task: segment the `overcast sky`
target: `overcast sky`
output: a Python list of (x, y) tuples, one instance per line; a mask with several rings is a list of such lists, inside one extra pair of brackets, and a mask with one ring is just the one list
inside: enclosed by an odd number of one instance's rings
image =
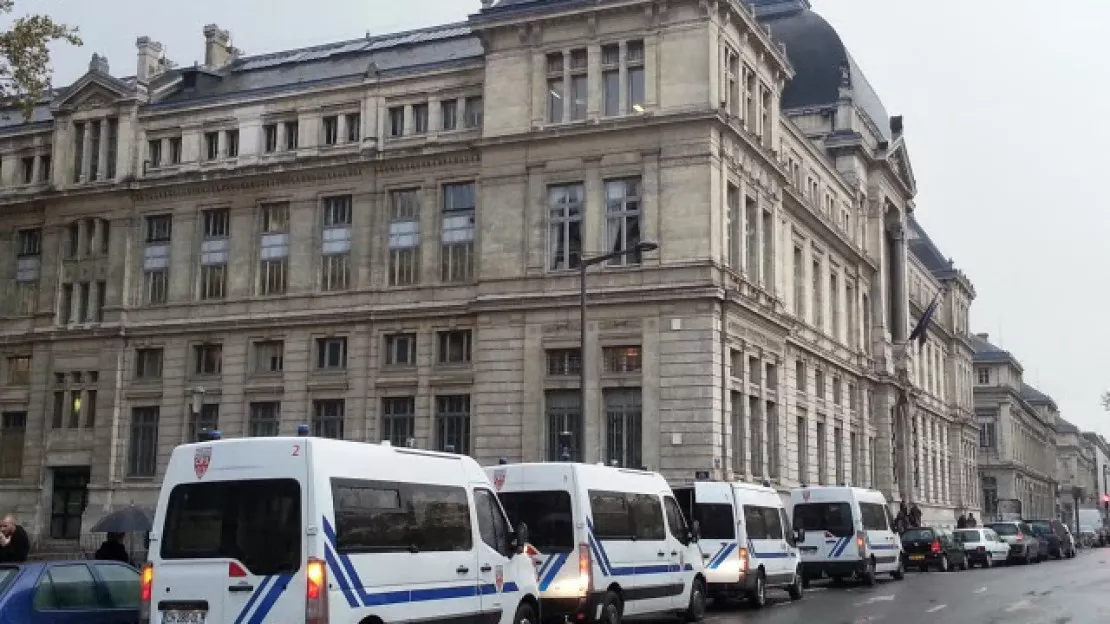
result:
[[(815, 9), (836, 27), (892, 115), (904, 114), (909, 152), (918, 182), (917, 216), (935, 242), (971, 278), (979, 295), (972, 307), (972, 326), (1015, 354), (1025, 366), (1026, 381), (1054, 397), (1066, 419), (1110, 437), (1110, 418), (1100, 410), (1098, 398), (1108, 382), (1100, 353), (1110, 346), (1106, 317), (1110, 286), (1104, 270), (1110, 265), (1110, 220), (1105, 209), (1106, 146), (1110, 145), (1110, 94), (1104, 63), (1110, 56), (1110, 3), (1105, 0), (1068, 0), (1066, 9), (1041, 0), (812, 0)], [(45, 12), (81, 28), (85, 47), (55, 50), (56, 84), (67, 84), (83, 74), (93, 51), (108, 57), (114, 75), (132, 75), (135, 70), (135, 38), (144, 34), (166, 45), (169, 57), (183, 66), (203, 58), (203, 25), (212, 22), (231, 31), (234, 45), (251, 54), (461, 20), (481, 6), (479, 0), (201, 0), (158, 4), (145, 0), (17, 0), (17, 12)]]

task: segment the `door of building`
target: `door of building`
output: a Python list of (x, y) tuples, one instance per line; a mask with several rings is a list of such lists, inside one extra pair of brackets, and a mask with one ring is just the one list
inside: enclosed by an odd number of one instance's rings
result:
[(83, 513), (87, 505), (88, 497), (88, 485), (90, 478), (90, 469), (86, 467), (53, 468), (53, 485), (50, 528), (50, 538), (55, 539), (76, 540), (80, 538)]

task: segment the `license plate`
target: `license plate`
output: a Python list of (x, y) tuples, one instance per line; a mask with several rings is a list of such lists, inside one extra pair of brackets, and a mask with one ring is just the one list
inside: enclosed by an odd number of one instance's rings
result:
[(803, 546), (799, 549), (803, 552), (815, 552), (819, 549), (815, 546)]
[(911, 555), (910, 558), (911, 561), (919, 561), (924, 560), (925, 556), (923, 555)]
[(205, 624), (206, 618), (206, 611), (199, 611), (191, 610), (189, 611), (165, 611), (162, 615), (162, 620), (163, 624)]

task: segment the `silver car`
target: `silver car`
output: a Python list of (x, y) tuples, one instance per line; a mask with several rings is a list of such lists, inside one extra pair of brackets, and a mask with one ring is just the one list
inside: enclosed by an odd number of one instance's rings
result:
[(1042, 560), (1040, 544), (1031, 527), (1023, 521), (1005, 521), (986, 524), (985, 527), (993, 529), (998, 536), (1009, 546), (1009, 562), (1038, 563)]

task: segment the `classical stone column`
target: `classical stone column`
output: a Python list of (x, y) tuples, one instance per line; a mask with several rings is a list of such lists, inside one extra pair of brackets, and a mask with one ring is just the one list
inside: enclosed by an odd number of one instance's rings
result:
[(618, 88), (619, 94), (618, 115), (624, 115), (627, 111), (629, 98), (627, 74), (627, 44), (624, 40), (619, 43), (619, 79)]
[(81, 164), (81, 169), (79, 181), (84, 182), (88, 182), (91, 169), (92, 153), (91, 139), (92, 131), (92, 124), (91, 120), (86, 120), (83, 125), (82, 159)]
[(109, 170), (108, 163), (109, 123), (107, 119), (101, 120), (99, 129), (100, 133), (97, 158), (98, 167), (97, 168), (97, 180), (103, 180), (107, 179)]

